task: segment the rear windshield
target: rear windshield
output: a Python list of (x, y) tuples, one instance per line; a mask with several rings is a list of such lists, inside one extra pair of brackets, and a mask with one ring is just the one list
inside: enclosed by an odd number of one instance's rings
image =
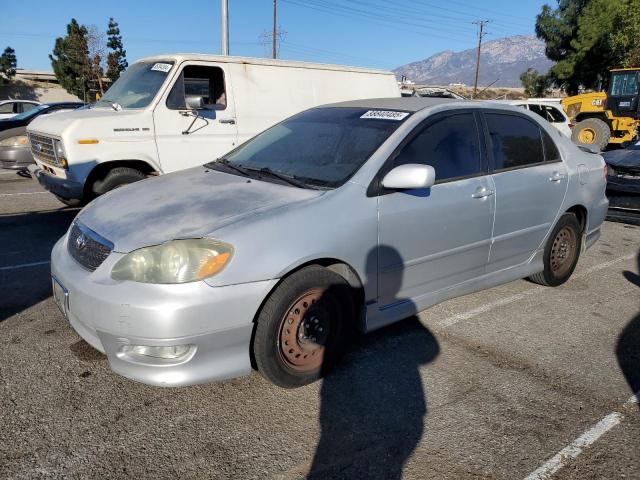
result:
[(404, 111), (355, 108), (315, 108), (298, 114), (265, 131), (239, 147), (225, 157), (230, 164), (246, 168), (256, 169), (267, 168), (278, 173), (306, 181), (311, 184), (333, 188), (347, 181), (368, 159), (410, 114)]

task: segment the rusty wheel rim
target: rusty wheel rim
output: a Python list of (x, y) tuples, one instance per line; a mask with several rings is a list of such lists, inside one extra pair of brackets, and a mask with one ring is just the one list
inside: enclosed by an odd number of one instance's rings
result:
[(330, 330), (330, 315), (320, 300), (325, 290), (319, 288), (307, 291), (294, 301), (283, 316), (281, 321), (278, 342), (279, 352), (282, 360), (292, 369), (297, 372), (306, 372), (313, 371), (321, 367)]
[(574, 230), (568, 227), (563, 227), (557, 234), (555, 238), (551, 249), (550, 264), (552, 272), (556, 277), (560, 277), (566, 274), (572, 266), (575, 258), (577, 245), (577, 238)]

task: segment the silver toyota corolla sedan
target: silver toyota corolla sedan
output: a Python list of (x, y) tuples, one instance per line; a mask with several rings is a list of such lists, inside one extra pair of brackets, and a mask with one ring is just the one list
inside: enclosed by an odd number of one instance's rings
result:
[(53, 296), (75, 330), (95, 348), (105, 353), (113, 371), (140, 382), (163, 386), (187, 385), (245, 375), (254, 368), (278, 386), (297, 387), (318, 379), (335, 364), (353, 332), (374, 330), (409, 316), (443, 300), (525, 277), (547, 286), (559, 286), (571, 276), (581, 252), (596, 242), (607, 210), (605, 163), (600, 156), (578, 148), (540, 117), (516, 107), (445, 99), (400, 98), (348, 102), (309, 109), (282, 122), (209, 164), (127, 186), (100, 197), (84, 209), (52, 251)]

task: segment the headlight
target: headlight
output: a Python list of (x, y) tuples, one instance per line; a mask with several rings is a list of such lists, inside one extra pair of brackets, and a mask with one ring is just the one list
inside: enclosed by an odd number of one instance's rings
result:
[(28, 146), (28, 137), (25, 135), (20, 135), (18, 136), (14, 136), (6, 138), (0, 141), (0, 146), (11, 147)]
[(201, 280), (215, 275), (222, 271), (232, 257), (233, 249), (231, 245), (211, 239), (190, 239), (186, 240), (174, 240), (161, 245), (138, 249), (128, 254), (117, 262), (112, 271), (111, 275), (114, 280), (128, 280), (145, 283), (166, 284), (186, 283)]
[(63, 142), (59, 140), (54, 139), (54, 146), (57, 160), (62, 167), (66, 168), (67, 164), (66, 153), (64, 149)]

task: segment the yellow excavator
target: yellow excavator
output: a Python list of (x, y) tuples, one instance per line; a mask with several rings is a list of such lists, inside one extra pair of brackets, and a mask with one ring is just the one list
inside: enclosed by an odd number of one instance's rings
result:
[(577, 143), (592, 144), (602, 150), (609, 144), (624, 144), (635, 140), (640, 122), (639, 87), (640, 83), (640, 68), (612, 69), (607, 91), (587, 93), (565, 98), (561, 102), (562, 106), (573, 125), (572, 134), (572, 140)]

